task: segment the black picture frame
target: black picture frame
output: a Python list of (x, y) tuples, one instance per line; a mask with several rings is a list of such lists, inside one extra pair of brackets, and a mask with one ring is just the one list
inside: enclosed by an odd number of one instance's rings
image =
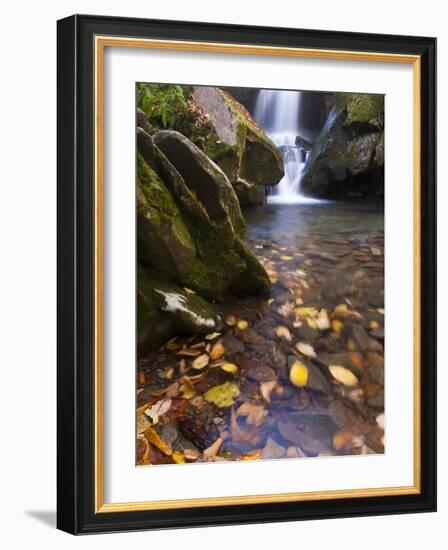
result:
[[(57, 21), (58, 146), (57, 167), (58, 189), (58, 269), (58, 356), (57, 408), (58, 424), (57, 490), (58, 494), (57, 527), (73, 534), (136, 530), (378, 515), (436, 511), (436, 178), (436, 38), (215, 24), (78, 15)], [(208, 507), (95, 513), (94, 423), (95, 409), (94, 373), (94, 323), (95, 307), (94, 284), (95, 266), (94, 225), (95, 220), (94, 193), (95, 132), (94, 123), (94, 39), (96, 35), (180, 40), (235, 44), (239, 43), (270, 46), (418, 55), (421, 60), (421, 272), (421, 333), (421, 490), (418, 494)]]

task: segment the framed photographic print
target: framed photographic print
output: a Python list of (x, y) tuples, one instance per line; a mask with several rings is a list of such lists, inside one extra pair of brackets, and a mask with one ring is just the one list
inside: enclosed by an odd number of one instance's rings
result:
[(73, 534), (129, 530), (433, 511), (436, 503), (435, 278), (435, 39), (76, 15), (58, 22), (58, 527)]

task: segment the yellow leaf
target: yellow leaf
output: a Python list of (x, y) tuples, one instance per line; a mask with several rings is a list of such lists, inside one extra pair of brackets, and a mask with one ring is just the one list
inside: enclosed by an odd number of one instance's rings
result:
[(315, 329), (317, 329), (317, 323), (315, 319), (311, 318), (307, 318), (306, 320), (308, 325), (312, 328)]
[(295, 302), (297, 306), (299, 306), (303, 304), (303, 299), (299, 297), (295, 299)]
[(338, 334), (341, 333), (344, 327), (344, 325), (342, 321), (335, 319), (336, 320), (332, 320), (331, 324), (332, 330)]
[(235, 373), (238, 371), (238, 368), (236, 364), (230, 363), (225, 363), (220, 366), (220, 367), (223, 371), (234, 374)]
[(172, 458), (175, 463), (180, 464), (184, 464), (185, 462), (185, 457), (182, 453), (178, 451), (174, 451), (172, 454)]
[(241, 330), (244, 330), (248, 328), (248, 322), (244, 320), (239, 320), (237, 323), (237, 328)]
[(358, 385), (359, 382), (356, 376), (348, 369), (342, 366), (336, 365), (329, 365), (329, 369), (333, 377), (340, 383), (346, 386), (351, 387)]
[(204, 396), (205, 400), (216, 405), (221, 408), (228, 407), (235, 403), (233, 398), (238, 396), (240, 394), (240, 390), (236, 384), (232, 382), (227, 382), (225, 383), (214, 387), (205, 392)]
[(291, 341), (292, 339), (291, 333), (290, 332), (288, 328), (284, 326), (278, 326), (276, 330), (276, 333), (277, 337), (286, 339), (287, 341)]
[(144, 434), (148, 441), (155, 446), (162, 452), (170, 457), (172, 455), (172, 451), (171, 446), (162, 439), (154, 428), (150, 427), (145, 430)]
[(373, 330), (379, 329), (380, 325), (377, 321), (373, 320), (369, 323), (369, 328)]
[(295, 308), (295, 312), (297, 316), (303, 319), (308, 318), (313, 318), (317, 317), (318, 313), (318, 312), (315, 308), (311, 307), (307, 307), (303, 306), (304, 307), (299, 307)]
[(186, 377), (184, 377), (183, 382), (184, 383), (180, 386), (180, 390), (182, 393), (182, 398), (189, 399), (193, 398), (196, 394), (195, 388), (194, 387), (190, 380)]
[(317, 328), (320, 330), (326, 330), (330, 328), (330, 322), (326, 309), (321, 309), (318, 314), (318, 315), (316, 319)]
[(205, 337), (206, 340), (213, 340), (217, 338), (217, 337), (221, 335), (222, 334), (218, 332), (214, 332), (214, 333), (207, 334)]
[(297, 360), (293, 364), (290, 371), (289, 377), (292, 384), (298, 387), (303, 387), (307, 384), (308, 380), (308, 369), (304, 364)]
[(204, 354), (196, 358), (192, 363), (193, 370), (194, 369), (199, 370), (207, 366), (209, 362), (209, 358), (208, 355)]
[(296, 344), (296, 348), (299, 352), (308, 357), (315, 358), (316, 358), (316, 353), (313, 347), (309, 344), (303, 343), (304, 342), (300, 342)]
[(284, 261), (289, 261), (295, 259), (291, 256), (290, 256), (284, 255), (286, 256), (280, 256), (280, 259)]

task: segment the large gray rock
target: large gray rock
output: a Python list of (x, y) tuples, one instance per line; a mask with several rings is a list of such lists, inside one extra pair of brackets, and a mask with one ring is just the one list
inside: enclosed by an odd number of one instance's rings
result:
[(186, 185), (205, 209), (213, 222), (223, 225), (229, 224), (232, 232), (240, 236), (244, 234), (245, 226), (237, 196), (224, 172), (212, 161), (193, 143), (183, 135), (175, 131), (163, 130), (155, 133), (153, 137), (155, 143), (181, 175)]
[(226, 174), (236, 191), (242, 205), (262, 204), (265, 200), (265, 192), (263, 186), (269, 186), (276, 185), (284, 175), (283, 161), (280, 153), (277, 148), (252, 118), (245, 108), (236, 101), (230, 94), (219, 88), (198, 86), (194, 87), (193, 98), (196, 105), (206, 114), (207, 120), (211, 127), (205, 138), (199, 143), (208, 156), (217, 163)]
[(384, 177), (383, 173), (384, 159), (384, 136), (383, 132), (384, 102), (383, 96), (362, 94), (344, 94), (333, 107), (321, 132), (316, 141), (304, 167), (301, 186), (304, 191), (312, 195), (326, 197), (341, 197), (359, 195), (377, 195), (383, 193)]

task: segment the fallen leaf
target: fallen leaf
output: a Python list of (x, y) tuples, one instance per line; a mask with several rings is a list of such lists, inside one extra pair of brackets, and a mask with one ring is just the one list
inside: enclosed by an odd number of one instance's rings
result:
[(277, 337), (286, 339), (287, 341), (291, 341), (292, 339), (291, 333), (290, 332), (288, 328), (284, 326), (278, 326), (276, 330), (276, 333)]
[(356, 376), (348, 369), (342, 366), (336, 365), (329, 365), (329, 369), (332, 375), (337, 381), (346, 386), (351, 387), (358, 385), (359, 382)]
[(145, 414), (141, 414), (137, 416), (137, 433), (140, 434), (144, 432), (147, 428), (151, 426), (151, 424)]
[(214, 333), (207, 334), (205, 337), (206, 340), (213, 340), (217, 338), (217, 337), (221, 335), (222, 334), (218, 332), (214, 332)]
[(297, 360), (293, 364), (290, 371), (289, 376), (290, 380), (292, 384), (298, 387), (304, 387), (308, 380), (308, 369), (304, 364)]
[(321, 309), (318, 314), (316, 321), (317, 328), (320, 330), (326, 330), (330, 328), (330, 322), (326, 309)]
[(237, 323), (237, 328), (240, 330), (244, 330), (248, 328), (248, 322), (244, 320), (239, 320)]
[(183, 382), (180, 387), (180, 390), (182, 394), (182, 398), (186, 399), (190, 399), (194, 397), (196, 395), (196, 391), (193, 385), (189, 379), (186, 375), (183, 379)]
[(296, 345), (296, 349), (305, 356), (313, 358), (317, 357), (316, 353), (313, 347), (309, 344), (304, 343), (299, 341)]
[(148, 463), (148, 461), (150, 450), (150, 446), (148, 440), (142, 435), (137, 435), (137, 444), (136, 453), (137, 465), (144, 465)]
[(151, 424), (155, 426), (158, 422), (158, 418), (157, 414), (152, 411), (151, 409), (147, 409), (146, 411), (145, 409), (145, 415), (151, 420)]
[(216, 386), (208, 390), (204, 395), (205, 400), (209, 402), (214, 404), (220, 408), (228, 407), (234, 404), (234, 397), (240, 396), (240, 391), (238, 387), (235, 383), (231, 382), (226, 382), (226, 383)]
[(340, 334), (342, 331), (344, 327), (344, 326), (343, 322), (337, 319), (335, 319), (331, 321), (331, 326), (332, 330), (338, 334)]
[(230, 315), (226, 317), (226, 324), (229, 326), (235, 326), (237, 322), (237, 318), (233, 315)]
[(193, 290), (189, 288), (185, 287), (184, 288), (185, 292), (189, 294), (195, 294), (197, 293)]
[(370, 320), (369, 327), (370, 329), (375, 330), (379, 328), (380, 326), (380, 324), (376, 321), (372, 320), (371, 322)]
[(174, 451), (172, 454), (172, 458), (175, 463), (180, 464), (184, 464), (185, 462), (185, 456), (179, 451)]
[(266, 417), (268, 412), (262, 405), (258, 405), (250, 401), (246, 401), (237, 409), (237, 416), (243, 416), (247, 418), (248, 425), (256, 427), (259, 426)]
[(354, 436), (351, 432), (347, 431), (340, 431), (336, 433), (335, 433), (333, 437), (332, 443), (334, 448), (337, 450), (341, 450), (348, 447), (352, 441)]
[(156, 447), (167, 456), (172, 456), (172, 450), (171, 446), (164, 441), (163, 440), (154, 428), (150, 427), (145, 430), (144, 434), (148, 441)]
[(238, 367), (236, 364), (232, 363), (224, 363), (219, 367), (225, 372), (234, 374), (235, 373), (238, 371)]
[(193, 369), (198, 370), (199, 370), (207, 366), (210, 360), (208, 355), (204, 354), (202, 354), (193, 361), (192, 364)]
[(384, 413), (380, 413), (376, 418), (376, 421), (379, 427), (384, 431)]
[(180, 385), (178, 381), (176, 381), (168, 386), (165, 390), (165, 395), (172, 398), (178, 396), (180, 388)]
[(264, 400), (265, 399), (268, 403), (272, 402), (270, 400), (270, 395), (271, 393), (274, 389), (276, 387), (277, 381), (266, 381), (260, 383), (260, 392)]
[(224, 354), (225, 350), (223, 345), (220, 341), (213, 346), (213, 347), (210, 352), (210, 359), (214, 361), (215, 360), (220, 359)]
[(224, 440), (223, 437), (218, 437), (215, 442), (206, 449), (203, 452), (203, 456), (204, 460), (209, 461), (215, 458), (221, 447)]
[(200, 355), (201, 353), (201, 351), (197, 349), (190, 348), (187, 348), (180, 350), (175, 354), (179, 356), (191, 357), (195, 357)]
[(298, 296), (295, 300), (296, 305), (299, 306), (303, 304), (303, 299), (299, 297)]
[[(149, 412), (151, 412), (157, 419), (165, 414), (170, 410), (172, 403), (172, 399), (168, 397), (158, 401), (149, 409), (145, 410), (145, 415), (150, 416)], [(153, 422), (154, 424), (158, 422)]]

